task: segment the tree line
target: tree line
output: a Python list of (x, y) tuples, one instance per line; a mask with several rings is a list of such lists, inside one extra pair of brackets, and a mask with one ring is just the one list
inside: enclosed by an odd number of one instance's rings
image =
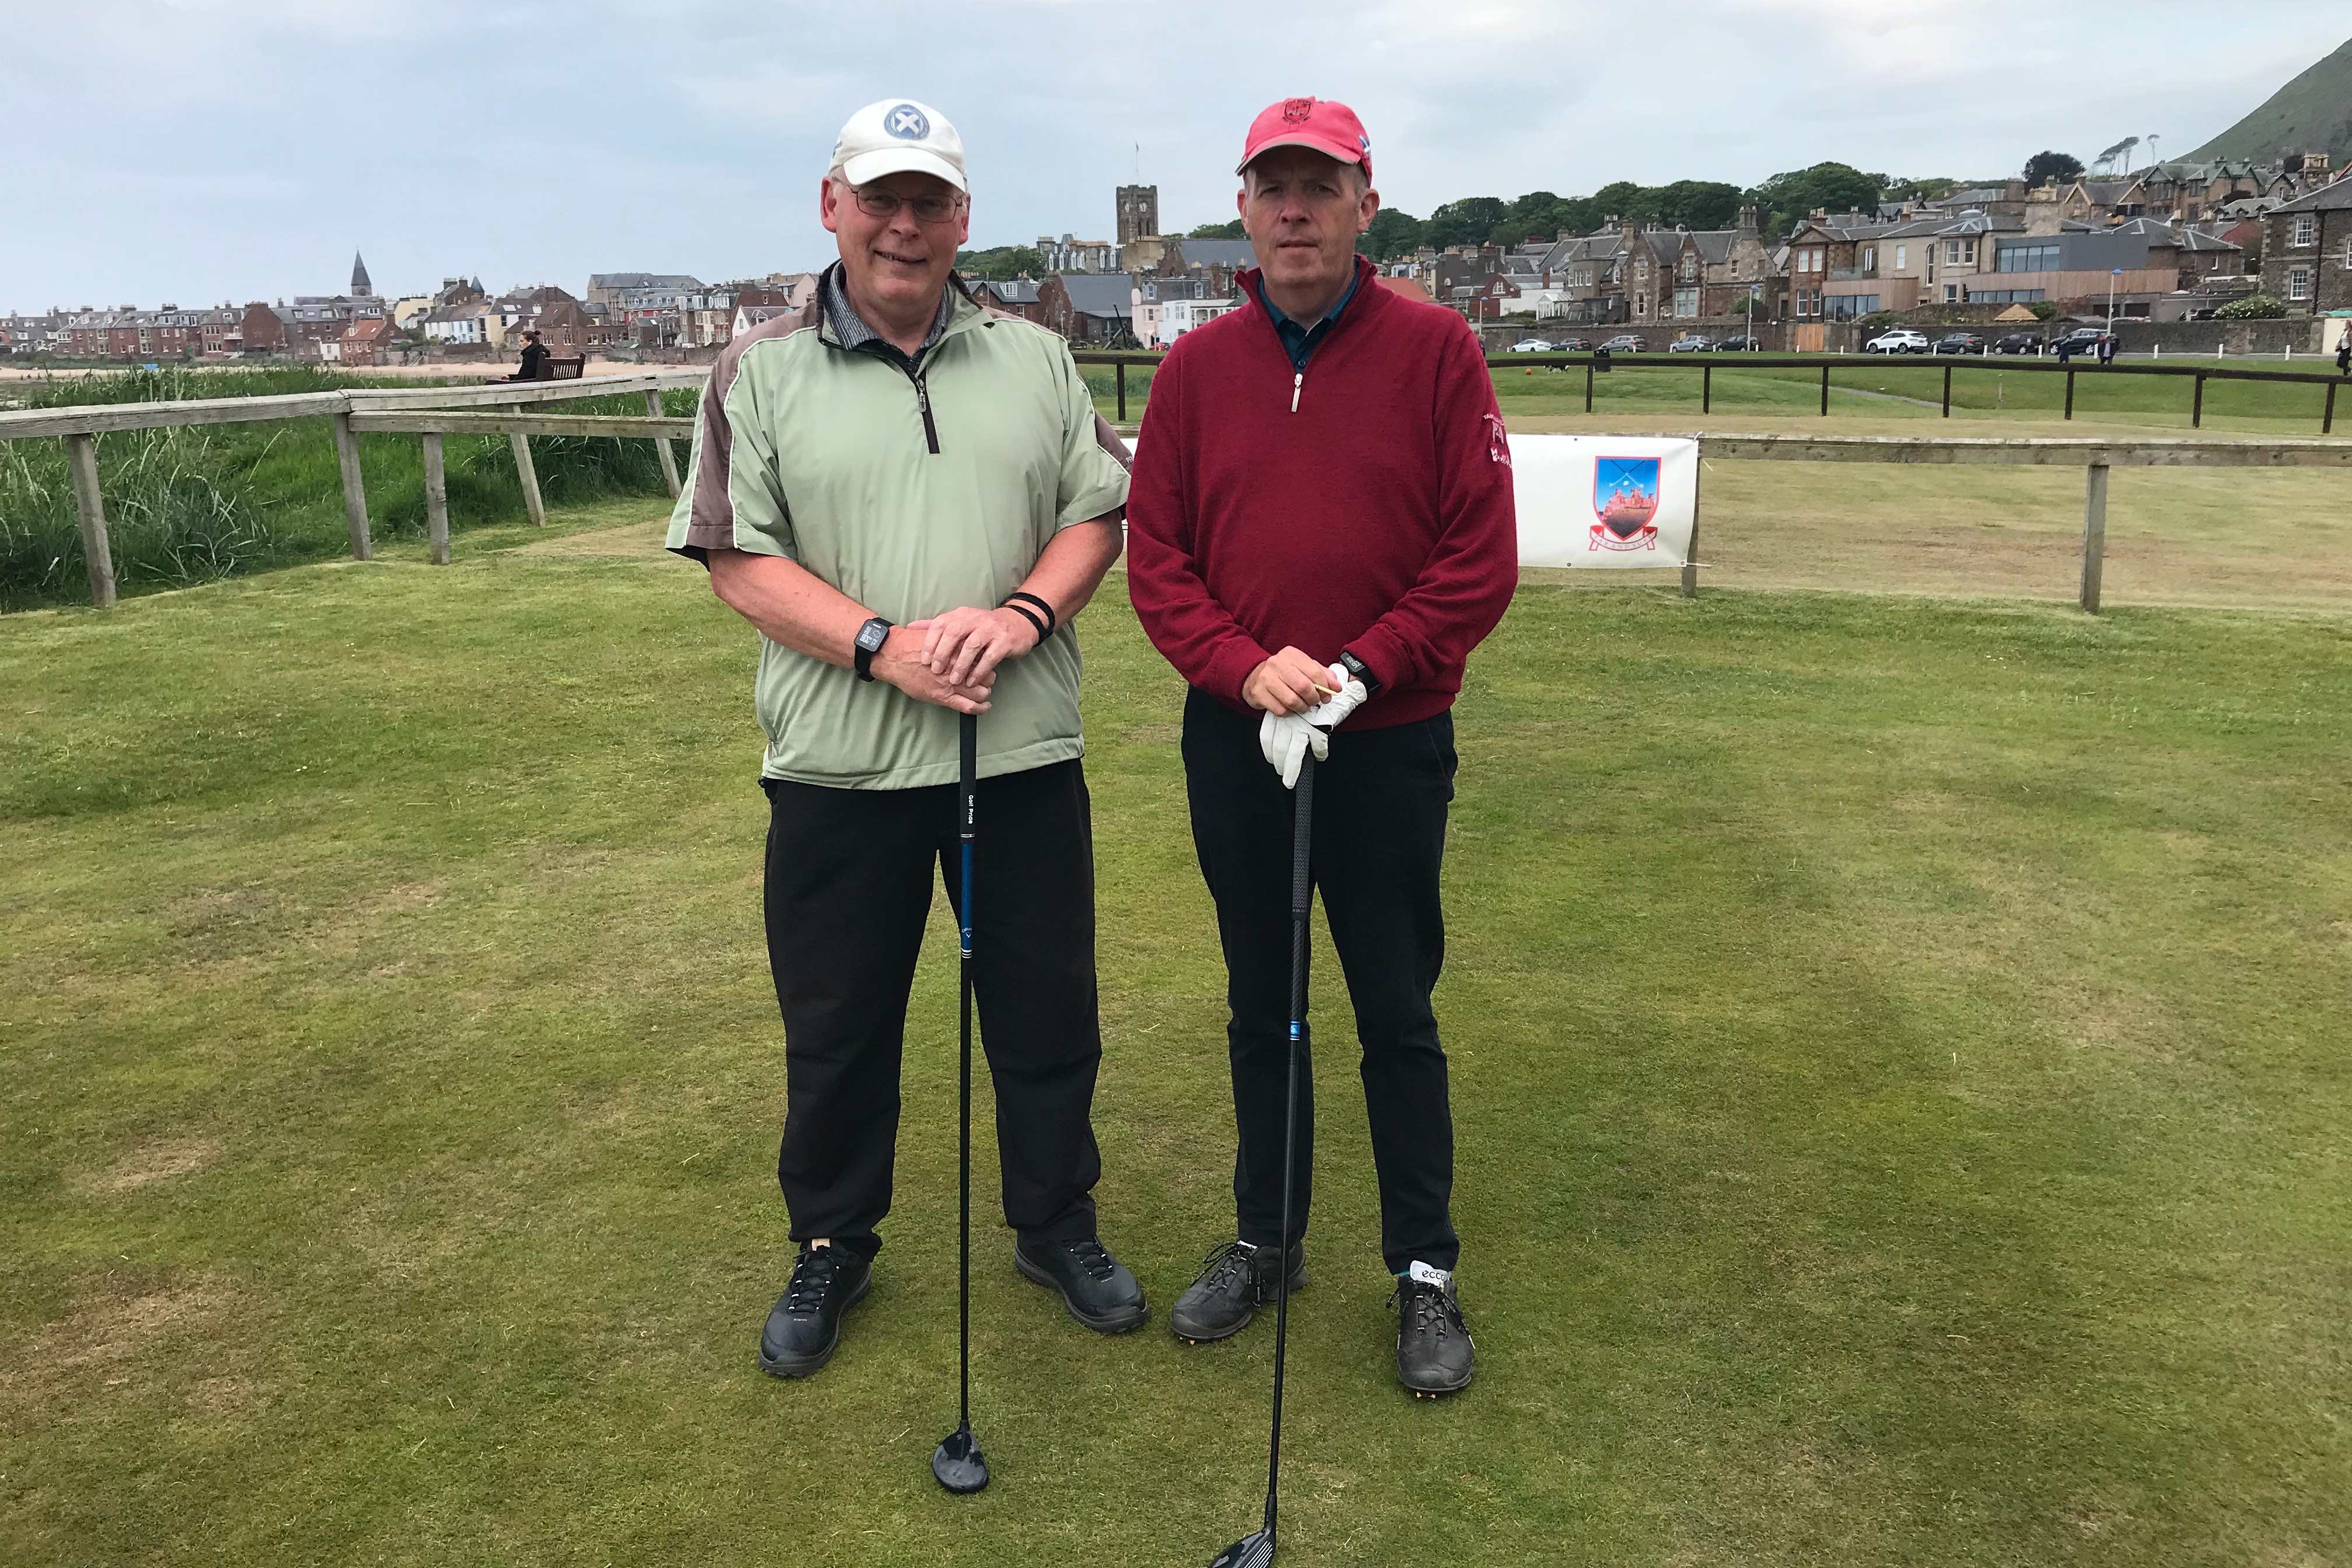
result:
[[(1872, 213), (1882, 201), (1939, 199), (1963, 184), (1951, 178), (1898, 178), (1825, 161), (1804, 169), (1779, 173), (1752, 188), (1709, 181), (1680, 181), (1654, 187), (1618, 181), (1584, 196), (1565, 197), (1541, 190), (1509, 200), (1489, 196), (1465, 197), (1439, 206), (1425, 218), (1384, 206), (1357, 247), (1376, 261), (1405, 257), (1425, 246), (1441, 251), (1454, 246), (1519, 246), (1532, 237), (1592, 234), (1612, 219), (1622, 226), (1723, 229), (1735, 226), (1740, 207), (1754, 205), (1766, 239), (1782, 239), (1812, 211)], [(959, 254), (959, 267), (969, 276), (998, 279), (1044, 276), (1044, 258), (1031, 247), (1005, 247)], [(2030, 184), (2080, 176), (2084, 165), (2070, 155), (2046, 150), (2028, 161), (2024, 172)], [(1239, 221), (1198, 225), (1186, 238), (1245, 238)]]

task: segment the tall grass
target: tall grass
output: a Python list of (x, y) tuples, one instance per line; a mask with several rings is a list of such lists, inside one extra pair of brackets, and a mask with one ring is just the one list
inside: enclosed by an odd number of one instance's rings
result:
[[(99, 465), (120, 589), (128, 595), (340, 555), (349, 545), (330, 420), (310, 419), (114, 433), (98, 438)], [(62, 440), (0, 441), (0, 611), (86, 601), (87, 579), (72, 488)], [(298, 393), (393, 383), (290, 366), (247, 370), (176, 368), (23, 383), (19, 395), (31, 407)], [(646, 440), (534, 437), (533, 462), (547, 502), (560, 506), (614, 497), (665, 493), (657, 458)], [(527, 511), (506, 438), (450, 437), (445, 442), (452, 530), (520, 521)], [(379, 539), (421, 534), (425, 524), (421, 447), (414, 436), (362, 436), (359, 443), (373, 529)], [(643, 414), (639, 395), (567, 401), (567, 412)], [(666, 413), (690, 415), (696, 393), (681, 388), (664, 394)]]

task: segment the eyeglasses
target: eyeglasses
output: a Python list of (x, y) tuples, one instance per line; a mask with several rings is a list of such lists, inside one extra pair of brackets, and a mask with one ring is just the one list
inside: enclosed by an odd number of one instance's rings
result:
[(870, 218), (886, 219), (896, 216), (903, 207), (908, 208), (917, 223), (931, 225), (947, 222), (961, 210), (963, 198), (960, 195), (927, 195), (907, 198), (888, 190), (874, 186), (855, 186), (852, 191), (859, 210)]

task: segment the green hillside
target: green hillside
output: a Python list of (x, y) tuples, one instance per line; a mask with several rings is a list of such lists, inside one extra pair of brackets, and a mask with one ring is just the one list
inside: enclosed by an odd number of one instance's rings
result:
[(2352, 154), (2352, 39), (2347, 43), (2297, 76), (2235, 125), (2188, 155), (2192, 162), (2220, 158), (2272, 160), (2286, 150), (2327, 153), (2338, 166)]

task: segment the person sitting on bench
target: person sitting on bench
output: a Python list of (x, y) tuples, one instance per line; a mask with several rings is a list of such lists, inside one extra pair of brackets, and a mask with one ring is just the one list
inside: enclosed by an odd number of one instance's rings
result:
[(516, 373), (503, 379), (509, 381), (532, 381), (552, 378), (548, 364), (550, 352), (541, 344), (540, 332), (534, 328), (524, 332), (525, 344), (521, 352), (520, 365)]

